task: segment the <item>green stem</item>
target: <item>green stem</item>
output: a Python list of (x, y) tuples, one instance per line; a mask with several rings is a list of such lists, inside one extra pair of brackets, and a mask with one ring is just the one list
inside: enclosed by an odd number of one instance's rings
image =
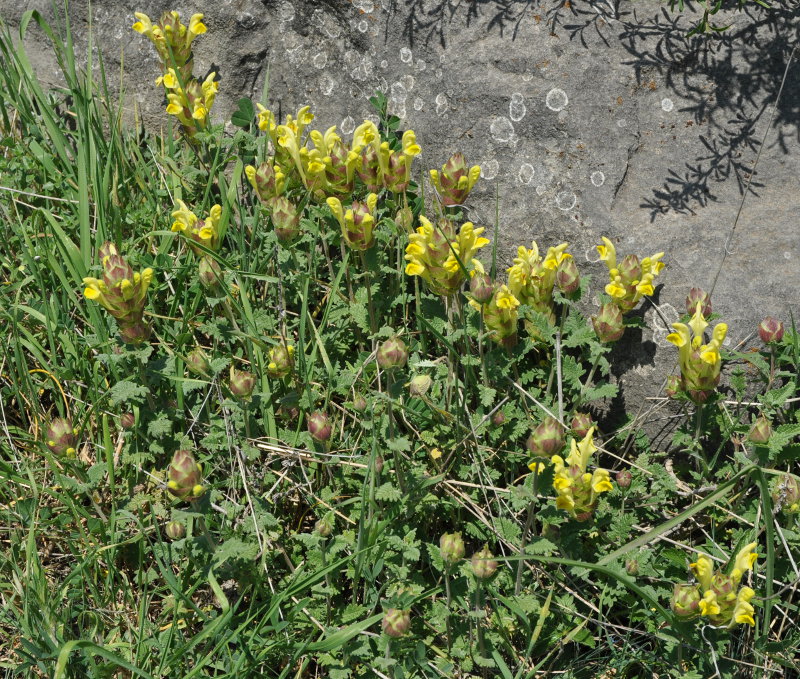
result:
[(535, 515), (534, 508), (536, 500), (538, 481), (538, 467), (535, 467), (533, 472), (534, 476), (533, 483), (533, 492), (534, 498), (530, 503), (528, 507), (528, 512), (526, 522), (521, 539), (520, 553), (520, 557), (517, 568), (515, 586), (515, 596), (520, 594), (521, 587), (522, 573), (524, 565), (524, 555), (527, 544), (527, 537), (532, 527)]
[(447, 605), (446, 626), (447, 642), (448, 654), (450, 654), (452, 646), (451, 614), (451, 605), (452, 599), (450, 583), (450, 574), (449, 565), (445, 564), (444, 576), (446, 592)]

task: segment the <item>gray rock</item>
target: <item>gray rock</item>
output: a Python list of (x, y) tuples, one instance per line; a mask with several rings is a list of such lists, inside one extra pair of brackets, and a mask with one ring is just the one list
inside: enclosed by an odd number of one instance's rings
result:
[[(648, 396), (659, 396), (662, 380), (674, 366), (677, 351), (665, 341), (667, 325), (682, 313), (684, 296), (692, 285), (714, 290), (714, 308), (730, 326), (728, 345), (734, 346), (752, 336), (761, 317), (798, 315), (800, 192), (795, 188), (800, 171), (800, 54), (791, 67), (777, 108), (775, 102), (799, 23), (796, 10), (777, 2), (770, 11), (748, 2), (746, 11), (719, 15), (716, 22), (733, 26), (720, 36), (686, 38), (697, 15), (672, 14), (657, 1), (544, 0), (540, 3), (489, 0), (477, 4), (428, 0), (281, 1), (225, 0), (210, 6), (176, 5), (183, 18), (202, 8), (210, 31), (196, 41), (195, 72), (219, 71), (223, 81), (214, 114), (227, 118), (241, 95), (259, 98), (268, 72), (270, 106), (284, 114), (310, 103), (322, 128), (334, 123), (347, 131), (371, 113), (367, 98), (378, 88), (390, 95), (392, 111), (415, 130), (424, 154), (416, 162), (417, 171), (439, 166), (457, 149), (482, 166), (484, 178), (470, 197), (474, 221), (493, 224), (495, 191), (500, 194), (500, 250), (507, 265), (516, 246), (535, 239), (544, 247), (567, 239), (581, 269), (593, 273), (596, 292), (607, 276), (593, 249), (602, 234), (613, 238), (622, 254), (667, 252), (655, 304), (644, 312), (648, 324), (639, 344), (629, 341), (617, 353), (626, 366), (619, 376), (629, 409), (635, 412)], [(165, 5), (148, 0), (95, 4), (93, 27), (112, 82), (124, 53), (124, 92), (129, 114), (135, 106), (150, 126), (170, 126), (153, 80), (159, 71), (150, 43), (129, 29), (136, 9), (156, 18)], [(45, 81), (59, 77), (40, 31), (31, 29), (27, 45)], [(77, 53), (86, 55), (87, 1), (71, 2)], [(20, 3), (0, 0), (0, 14), (12, 24), (20, 18)], [(28, 1), (49, 17), (49, 0)], [(756, 174), (750, 178), (763, 138), (764, 142)], [(733, 226), (747, 188), (747, 195), (735, 232)]]

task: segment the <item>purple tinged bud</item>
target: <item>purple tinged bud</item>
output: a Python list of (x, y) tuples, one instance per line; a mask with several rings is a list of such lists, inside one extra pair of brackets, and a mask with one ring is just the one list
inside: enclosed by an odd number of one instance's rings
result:
[(452, 565), (463, 559), (465, 552), (465, 546), (460, 532), (449, 534), (443, 534), (440, 539), (440, 550), (441, 556), (446, 565)]
[(473, 573), (477, 579), (487, 579), (492, 577), (498, 568), (498, 563), (486, 544), (482, 550), (475, 553), (471, 559), (471, 565)]
[(764, 415), (760, 415), (753, 424), (748, 434), (748, 440), (756, 444), (767, 444), (773, 432), (770, 421)]
[(315, 523), (314, 531), (323, 538), (329, 537), (333, 532), (335, 525), (335, 518), (332, 512), (329, 512)]
[(575, 436), (581, 439), (585, 437), (590, 428), (595, 425), (590, 414), (581, 412), (578, 412), (574, 414), (570, 424), (570, 429)]
[(391, 608), (386, 611), (382, 621), (382, 628), (384, 633), (388, 636), (394, 638), (400, 638), (410, 629), (410, 611)]
[(185, 361), (187, 367), (191, 373), (203, 376), (209, 376), (211, 372), (211, 366), (207, 356), (199, 346), (196, 347), (186, 356)]
[(710, 297), (705, 291), (700, 288), (694, 287), (690, 289), (685, 302), (687, 313), (692, 317), (696, 312), (697, 303), (701, 303), (701, 312), (704, 317), (709, 317), (712, 312), (712, 307)]
[(272, 200), (272, 219), (276, 235), (280, 243), (285, 246), (291, 245), (300, 233), (299, 223), (300, 217), (295, 206), (286, 198), (282, 196)]
[(600, 341), (604, 343), (611, 343), (620, 339), (624, 333), (624, 326), (622, 313), (617, 305), (609, 302), (602, 305), (597, 315), (592, 318), (593, 327)]
[(65, 455), (73, 458), (76, 454), (76, 449), (78, 441), (77, 433), (77, 429), (73, 428), (71, 420), (63, 418), (54, 418), (51, 422), (46, 433), (46, 444), (50, 451), (57, 455)]
[(241, 399), (249, 399), (253, 392), (255, 387), (256, 379), (254, 375), (250, 372), (237, 370), (231, 366), (229, 374), (229, 389), (234, 396)]
[(332, 432), (332, 424), (327, 414), (321, 411), (315, 411), (308, 417), (307, 424), (308, 431), (314, 440), (321, 442), (326, 442), (331, 438)]
[(635, 559), (629, 559), (625, 561), (625, 569), (627, 574), (633, 577), (639, 574), (639, 562)]
[(120, 426), (124, 429), (130, 429), (135, 426), (136, 420), (134, 413), (130, 412), (124, 412), (120, 417)]
[(784, 335), (784, 323), (772, 317), (766, 317), (760, 324), (758, 328), (759, 337), (765, 344), (776, 343), (781, 341)]
[(218, 290), (222, 279), (222, 270), (216, 260), (208, 256), (203, 256), (200, 261), (198, 267), (198, 277), (202, 286), (208, 291), (214, 291)]
[(477, 273), (470, 278), (470, 293), (473, 300), (479, 304), (484, 304), (489, 302), (492, 298), (494, 294), (495, 288), (493, 283), (487, 274)]
[(417, 375), (407, 384), (410, 395), (417, 397), (421, 397), (425, 395), (431, 387), (433, 380), (429, 375)]
[(682, 391), (682, 384), (681, 377), (677, 375), (671, 375), (667, 378), (667, 382), (665, 388), (665, 393), (668, 398), (676, 398), (678, 394)]
[(380, 367), (385, 370), (405, 367), (408, 359), (408, 349), (404, 342), (397, 336), (393, 336), (381, 344), (377, 351), (377, 362)]
[(492, 424), (497, 427), (501, 426), (505, 423), (506, 419), (505, 413), (501, 409), (492, 416)]
[(362, 413), (366, 411), (368, 404), (365, 398), (361, 394), (357, 394), (353, 399), (352, 404), (352, 408), (356, 411)]
[(139, 345), (147, 341), (151, 334), (151, 326), (147, 323), (142, 321), (131, 323), (119, 322), (119, 333), (121, 338), (126, 344)]
[(560, 423), (553, 417), (547, 416), (533, 431), (527, 440), (526, 445), (529, 452), (535, 456), (548, 458), (558, 453), (564, 448), (566, 441), (565, 442), (564, 430)]
[(635, 281), (639, 280), (642, 274), (641, 264), (639, 258), (633, 254), (629, 254), (622, 259), (617, 268), (624, 282), (631, 284)]
[(580, 276), (573, 257), (568, 257), (560, 265), (556, 273), (556, 283), (561, 292), (566, 296), (571, 296), (579, 290), (580, 286)]
[(624, 490), (630, 487), (632, 480), (632, 475), (630, 471), (624, 469), (617, 472), (616, 477), (616, 482), (619, 487)]
[(169, 521), (165, 527), (165, 535), (171, 540), (177, 540), (186, 536), (186, 530), (185, 525), (177, 521)]
[(384, 460), (382, 456), (378, 455), (375, 459), (374, 464), (375, 473), (379, 474), (382, 472), (384, 465)]
[(700, 592), (698, 586), (685, 583), (679, 583), (674, 586), (673, 593), (670, 603), (671, 611), (678, 617), (684, 619), (689, 619), (699, 615), (699, 605), (701, 598)]
[(206, 491), (202, 484), (203, 478), (202, 469), (195, 459), (190, 450), (182, 449), (175, 452), (167, 472), (168, 479), (167, 486), (168, 491), (177, 498), (188, 501), (192, 501), (200, 497)]

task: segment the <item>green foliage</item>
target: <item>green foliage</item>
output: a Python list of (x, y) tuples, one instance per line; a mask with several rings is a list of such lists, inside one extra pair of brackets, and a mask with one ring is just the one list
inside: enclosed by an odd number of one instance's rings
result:
[[(178, 135), (161, 138), (123, 128), (105, 89), (76, 69), (70, 38), (51, 34), (68, 83), (64, 92), (43, 92), (24, 54), (1, 34), (0, 135), (14, 142), (0, 158), (3, 181), (24, 194), (0, 193), (8, 243), (0, 256), (0, 404), (0, 515), (5, 530), (0, 555), (0, 665), (9, 676), (356, 677), (533, 676), (558, 670), (564, 676), (735, 676), (749, 665), (796, 668), (799, 639), (792, 625), (800, 532), (792, 503), (800, 427), (797, 404), (800, 341), (793, 327), (776, 343), (725, 356), (727, 379), (699, 405), (681, 391), (659, 401), (676, 425), (670, 442), (656, 416), (624, 414), (612, 362), (622, 353), (599, 341), (585, 310), (592, 291), (586, 278), (568, 294), (551, 289), (547, 305), (531, 295), (517, 308), (516, 342), (495, 342), (487, 311), (467, 303), (468, 275), (447, 299), (430, 291), (421, 277), (405, 274), (409, 234), (423, 215), (463, 222), (461, 206), (422, 201), (423, 186), (412, 181), (404, 191), (379, 190), (374, 213), (374, 247), (348, 250), (338, 219), (325, 200), (290, 170), (285, 191), (298, 211), (300, 231), (291, 242), (278, 240), (275, 213), (255, 198), (245, 167), (267, 157), (266, 135), (257, 129), (253, 101), (239, 99), (232, 137), (213, 124), (190, 141)], [(701, 620), (680, 621), (670, 610), (671, 592), (701, 551), (723, 568), (751, 541), (761, 555), (748, 581), (755, 591), (755, 628), (716, 629)], [(111, 240), (136, 270), (155, 270), (144, 316), (154, 332), (136, 348), (120, 340), (120, 324), (95, 302), (81, 298), (84, 276), (100, 270), (99, 248)], [(608, 469), (608, 486), (584, 499), (586, 513), (555, 504), (575, 459), (561, 469), (549, 459), (591, 439), (571, 430), (574, 414), (587, 414), (597, 426), (586, 472), (596, 485)], [(219, 204), (218, 248), (169, 230), (177, 198), (202, 216)], [(176, 450), (193, 450), (205, 491), (187, 502), (167, 492), (168, 468)], [(74, 459), (55, 455), (44, 441), (54, 417), (70, 418), (79, 439)], [(398, 154), (409, 141), (383, 95), (373, 97), (382, 138)], [(397, 334), (408, 351), (385, 371), (375, 362), (378, 345)], [(499, 565), (490, 578), (478, 579), (469, 558), (486, 545)], [(410, 612), (410, 629), (394, 638), (380, 624), (389, 609)], [(457, 532), (466, 546), (465, 558), (444, 562), (439, 538)], [(201, 256), (212, 257), (222, 275), (210, 284), (197, 277)], [(772, 422), (766, 443), (747, 438), (758, 414)], [(206, 372), (189, 372), (186, 362), (198, 346), (210, 360)], [(251, 394), (230, 389), (231, 368), (253, 380)], [(431, 377), (427, 390), (411, 394), (407, 384), (417, 375)], [(359, 178), (352, 197), (365, 203), (370, 192)], [(34, 12), (23, 18), (23, 34), (33, 22), (52, 33)], [(171, 541), (164, 529), (174, 521), (186, 534)], [(470, 272), (473, 262), (458, 260), (452, 270)], [(553, 446), (534, 460), (534, 446)]]

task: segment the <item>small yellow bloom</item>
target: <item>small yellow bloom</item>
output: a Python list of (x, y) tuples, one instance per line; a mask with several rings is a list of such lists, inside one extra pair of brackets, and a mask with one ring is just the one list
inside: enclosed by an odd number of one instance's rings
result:
[(746, 571), (752, 570), (754, 564), (759, 555), (754, 550), (757, 544), (756, 541), (748, 544), (740, 550), (736, 557), (731, 575), (735, 582), (738, 583)]
[(700, 584), (704, 592), (711, 587), (711, 581), (713, 574), (713, 562), (708, 556), (701, 554), (695, 563), (690, 564), (690, 568)]
[(443, 454), (441, 450), (439, 448), (435, 447), (430, 450), (430, 456), (433, 460), (437, 460), (441, 458)]
[(722, 611), (717, 601), (716, 593), (708, 589), (699, 603), (701, 614), (702, 616), (709, 616), (717, 615)]

